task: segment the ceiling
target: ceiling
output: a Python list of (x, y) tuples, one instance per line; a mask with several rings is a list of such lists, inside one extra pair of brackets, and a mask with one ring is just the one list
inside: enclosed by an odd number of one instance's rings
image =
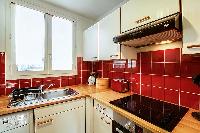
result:
[(59, 6), (76, 13), (88, 18), (95, 20), (98, 19), (114, 8), (121, 4), (123, 2), (128, 1), (126, 0), (44, 0), (52, 4)]

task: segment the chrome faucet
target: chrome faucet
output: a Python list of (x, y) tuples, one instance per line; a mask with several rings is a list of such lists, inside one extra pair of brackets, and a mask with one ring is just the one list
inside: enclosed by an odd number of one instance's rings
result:
[[(45, 90), (47, 90), (51, 87), (55, 85), (56, 84), (52, 83), (50, 84), (44, 84), (39, 86), (39, 88), (41, 91), (42, 92)], [(43, 87), (45, 86), (48, 85), (48, 87), (44, 89)]]

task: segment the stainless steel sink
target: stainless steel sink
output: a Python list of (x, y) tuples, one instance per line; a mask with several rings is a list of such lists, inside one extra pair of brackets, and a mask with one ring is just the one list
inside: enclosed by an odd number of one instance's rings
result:
[(74, 96), (78, 94), (79, 93), (74, 90), (70, 88), (65, 88), (67, 89), (62, 89), (54, 90), (44, 91), (41, 96), (42, 99), (50, 100), (53, 99), (57, 99), (69, 97)]

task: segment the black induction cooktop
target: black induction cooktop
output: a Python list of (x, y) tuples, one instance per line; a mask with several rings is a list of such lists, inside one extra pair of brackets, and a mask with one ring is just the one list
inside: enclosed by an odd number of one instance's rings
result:
[(133, 95), (116, 100), (110, 102), (110, 103), (127, 111), (149, 122), (167, 131), (171, 132), (179, 122), (186, 113), (187, 113), (188, 110), (189, 109), (184, 107), (172, 104), (154, 99), (147, 97), (135, 94)]

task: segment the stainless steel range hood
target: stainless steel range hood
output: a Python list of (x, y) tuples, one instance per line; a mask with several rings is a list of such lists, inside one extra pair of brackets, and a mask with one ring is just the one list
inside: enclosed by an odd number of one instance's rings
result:
[(160, 44), (164, 43), (173, 42), (181, 39), (182, 38), (180, 18), (180, 13), (176, 13), (165, 17), (158, 20), (153, 21), (135, 28), (131, 29), (128, 31), (120, 35), (113, 38), (114, 43), (118, 43), (124, 45), (133, 47), (138, 48), (151, 45)]

